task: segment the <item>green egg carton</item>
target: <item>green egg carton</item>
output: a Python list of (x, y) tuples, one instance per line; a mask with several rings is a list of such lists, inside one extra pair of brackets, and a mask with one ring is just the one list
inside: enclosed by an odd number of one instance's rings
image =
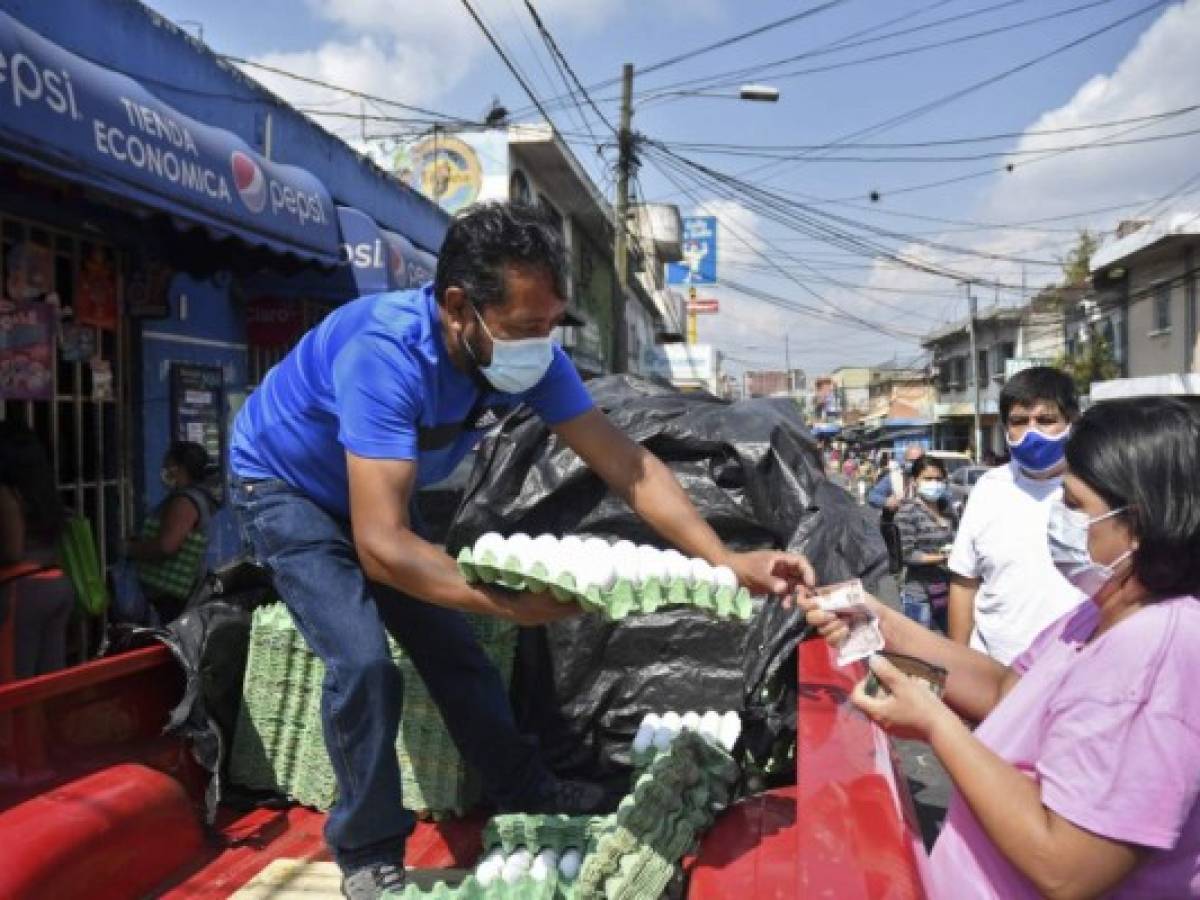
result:
[(504, 814), (493, 817), (485, 826), (482, 837), (482, 843), (487, 852), (498, 846), (508, 855), (522, 845), (536, 853), (550, 848), (560, 855), (568, 848), (575, 848), (585, 855), (603, 829), (611, 825), (611, 817), (573, 816), (562, 815)]
[(510, 883), (499, 878), (483, 887), (473, 875), (456, 885), (438, 881), (427, 889), (411, 883), (399, 892), (388, 892), (383, 895), (386, 900), (569, 900), (568, 890), (554, 872), (546, 880), (539, 881), (527, 875)]
[(579, 603), (588, 612), (595, 612), (612, 621), (619, 621), (631, 615), (653, 613), (668, 607), (692, 607), (718, 619), (749, 620), (753, 614), (753, 602), (746, 588), (713, 588), (710, 584), (690, 585), (686, 579), (649, 580), (641, 586), (626, 578), (618, 579), (609, 589), (601, 590), (594, 586), (581, 591), (570, 573), (552, 576), (541, 563), (536, 563), (530, 571), (523, 570), (514, 556), (500, 561), (489, 550), (476, 560), (471, 548), (462, 548), (457, 557), (458, 568), (469, 582), (496, 584), (515, 591), (550, 591), (559, 601)]

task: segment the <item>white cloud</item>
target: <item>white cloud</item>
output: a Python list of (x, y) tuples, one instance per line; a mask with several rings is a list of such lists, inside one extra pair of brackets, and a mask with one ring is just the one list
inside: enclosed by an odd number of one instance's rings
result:
[[(1111, 233), (1117, 223), (1200, 173), (1199, 136), (1151, 143), (1071, 152), (1032, 162), (1036, 157), (1011, 156), (1013, 171), (999, 176), (972, 207), (964, 207), (965, 217), (982, 221), (1017, 223), (1057, 216), (1071, 216), (1048, 224), (1059, 229), (1082, 228)], [(1109, 129), (1041, 135), (1031, 133), (1146, 116), (1194, 104), (1200, 95), (1200, 69), (1194, 62), (1194, 49), (1200, 38), (1200, 0), (1190, 0), (1169, 9), (1149, 27), (1111, 73), (1096, 75), (1085, 82), (1068, 102), (1039, 116), (1013, 149), (1025, 151), (1084, 144), (1090, 141), (1132, 139), (1200, 128), (1200, 113), (1192, 113), (1137, 128), (1131, 125)], [(1074, 244), (1074, 234), (1005, 229), (971, 234), (950, 231), (932, 240), (984, 253), (1054, 261)], [(1061, 273), (1053, 267), (965, 257), (912, 244), (902, 251), (983, 279), (1018, 285), (1025, 279), (1031, 289), (1056, 281)], [(946, 289), (947, 281), (890, 266), (876, 265), (868, 283), (876, 287)], [(1195, 194), (1152, 211), (1160, 215), (1169, 209), (1196, 208)], [(1076, 216), (1078, 212), (1120, 205), (1120, 211)], [(917, 228), (913, 223), (888, 218), (888, 227)], [(915, 199), (896, 208), (920, 210)]]

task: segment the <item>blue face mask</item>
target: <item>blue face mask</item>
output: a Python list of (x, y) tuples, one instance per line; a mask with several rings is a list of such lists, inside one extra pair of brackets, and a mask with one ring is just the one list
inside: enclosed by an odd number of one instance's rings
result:
[(493, 344), (491, 364), (486, 366), (478, 365), (479, 370), (492, 386), (504, 393), (521, 393), (534, 387), (543, 377), (553, 361), (553, 344), (550, 337), (507, 340), (493, 336), (477, 310), (472, 306), (481, 325)]
[(1044, 474), (1060, 464), (1065, 456), (1065, 444), (1070, 432), (1069, 426), (1061, 435), (1050, 436), (1031, 426), (1018, 443), (1008, 442), (1011, 454), (1021, 468), (1031, 475)]

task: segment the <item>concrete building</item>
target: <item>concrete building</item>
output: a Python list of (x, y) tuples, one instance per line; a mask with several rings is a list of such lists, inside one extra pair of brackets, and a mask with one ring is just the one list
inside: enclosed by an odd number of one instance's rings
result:
[[(1065, 310), (1077, 305), (1086, 292), (1084, 288), (1048, 288), (1023, 307), (997, 307), (980, 313), (976, 320), (976, 346), (979, 377), (979, 404), (982, 439), (981, 452), (1005, 453), (1007, 448), (1003, 425), (999, 419), (999, 394), (1004, 382), (1016, 372), (1034, 365), (1054, 365), (1065, 351), (1064, 330)], [(930, 352), (937, 395), (934, 410), (933, 444), (936, 449), (972, 452), (975, 392), (970, 354), (969, 321), (965, 319), (929, 334), (921, 345)]]
[(870, 405), (870, 388), (872, 372), (871, 367), (839, 367), (830, 375), (837, 396), (843, 422), (848, 425), (856, 423), (867, 415)]
[(781, 369), (777, 370), (749, 370), (744, 372), (742, 378), (743, 385), (742, 396), (746, 398), (782, 396), (802, 396), (806, 386), (806, 377), (803, 370), (795, 369), (789, 371)]
[(629, 293), (620, 299), (613, 257), (614, 211), (566, 143), (545, 122), (439, 132), (394, 149), (387, 162), (399, 178), (453, 214), (476, 202), (504, 199), (539, 205), (560, 225), (569, 252), (572, 274), (568, 300), (572, 324), (562, 329), (557, 338), (585, 376), (615, 371), (614, 304), (625, 303), (627, 370), (645, 376), (663, 367), (655, 352), (659, 343), (682, 338), (682, 299), (663, 285), (663, 264), (682, 259), (680, 216), (676, 207), (663, 204), (634, 209), (629, 221), (631, 240)]
[(1091, 265), (1095, 304), (1090, 313), (1102, 321), (1116, 321), (1111, 330), (1123, 376), (1129, 379), (1200, 372), (1200, 337), (1198, 333), (1197, 280), (1197, 260), (1200, 255), (1200, 214), (1187, 213), (1152, 222), (1128, 225), (1117, 239), (1099, 248), (1092, 257)]
[(869, 388), (869, 405), (867, 414), (858, 425), (855, 437), (868, 445), (884, 447), (896, 452), (913, 443), (930, 447), (936, 392), (927, 367), (898, 367), (883, 365), (872, 370)]

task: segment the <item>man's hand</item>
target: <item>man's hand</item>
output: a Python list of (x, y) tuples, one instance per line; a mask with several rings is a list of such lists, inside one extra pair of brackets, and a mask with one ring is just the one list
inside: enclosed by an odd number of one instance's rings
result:
[(497, 606), (496, 615), (522, 627), (532, 627), (558, 621), (582, 614), (583, 610), (578, 604), (560, 601), (548, 592), (541, 593), (508, 591), (502, 588), (490, 587), (485, 591)]
[(810, 590), (816, 586), (816, 579), (813, 567), (804, 555), (772, 550), (760, 550), (732, 554), (726, 563), (736, 574), (740, 583), (754, 595), (771, 594), (785, 598), (786, 604), (798, 597), (807, 597)]

